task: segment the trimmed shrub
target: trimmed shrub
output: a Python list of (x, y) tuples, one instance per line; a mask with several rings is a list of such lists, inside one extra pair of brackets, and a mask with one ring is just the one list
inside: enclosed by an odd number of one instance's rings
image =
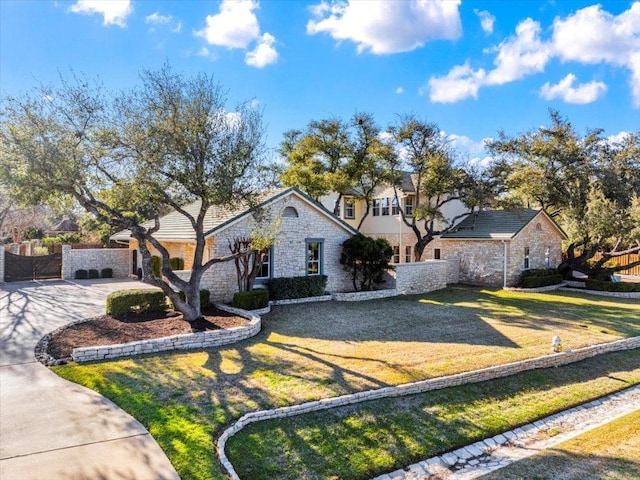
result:
[(100, 275), (98, 270), (96, 269), (91, 269), (88, 271), (88, 275), (90, 279), (95, 279), (100, 278)]
[[(200, 292), (200, 304), (201, 308), (205, 308), (210, 306), (211, 305), (210, 296), (210, 291), (206, 289), (201, 289)], [(186, 297), (184, 293), (185, 292), (179, 291), (178, 294), (183, 301), (184, 301)], [(173, 303), (169, 301), (169, 302), (175, 310), (175, 305), (173, 305)]]
[(110, 268), (105, 268), (101, 270), (101, 278), (113, 278), (113, 270)]
[(134, 290), (122, 290), (114, 292), (108, 295), (106, 303), (106, 313), (115, 317), (121, 317), (131, 312), (138, 313), (157, 311), (165, 311), (167, 304), (165, 295), (161, 290), (139, 289)]
[(393, 268), (389, 263), (393, 255), (393, 249), (390, 244), (386, 239), (380, 238), (374, 239), (370, 237), (359, 234), (346, 240), (342, 245), (342, 252), (340, 262), (351, 274), (353, 287), (357, 291), (365, 291), (372, 290), (372, 284), (378, 285), (385, 282), (384, 275), (386, 271)]
[(541, 277), (554, 276), (560, 273), (556, 269), (552, 268), (548, 268), (546, 269), (533, 269), (525, 270), (522, 274), (522, 278), (531, 277)]
[(84, 269), (79, 269), (81, 270), (76, 270), (74, 275), (75, 279), (87, 279), (88, 277), (88, 271)]
[(562, 282), (563, 278), (561, 274), (555, 273), (554, 275), (532, 276), (523, 276), (521, 283), (523, 288), (536, 288), (553, 285), (556, 285)]
[(325, 294), (325, 290), (328, 276), (324, 275), (316, 275), (312, 276), (302, 276), (296, 277), (274, 278), (268, 280), (266, 284), (268, 289), (270, 299), (274, 300), (293, 299), (317, 296), (321, 296)]
[(587, 279), (585, 282), (586, 289), (599, 291), (620, 292), (626, 293), (629, 292), (640, 292), (640, 283), (624, 282), (615, 282), (605, 281), (593, 279)]
[(170, 268), (174, 271), (180, 270), (184, 270), (184, 258), (175, 257), (174, 258), (170, 258)]
[(233, 299), (232, 306), (246, 310), (255, 310), (267, 307), (269, 299), (269, 292), (265, 289), (257, 289), (255, 290), (235, 293)]

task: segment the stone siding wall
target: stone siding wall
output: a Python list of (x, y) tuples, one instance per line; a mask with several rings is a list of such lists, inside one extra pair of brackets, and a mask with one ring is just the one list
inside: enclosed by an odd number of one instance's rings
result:
[(249, 424), (261, 421), (289, 417), (378, 399), (411, 395), (430, 391), (505, 377), (526, 371), (537, 369), (555, 367), (576, 362), (599, 355), (613, 352), (640, 348), (640, 336), (613, 342), (545, 356), (453, 375), (371, 390), (308, 402), (301, 404), (247, 413), (224, 431), (217, 441), (216, 450), (220, 460), (230, 477), (235, 480), (240, 480), (233, 466), (226, 455), (225, 448), (229, 439)]
[[(544, 268), (555, 268), (562, 262), (562, 238), (558, 230), (544, 214), (539, 214), (524, 227), (510, 242), (508, 261), (507, 285), (512, 286), (517, 284), (524, 269), (524, 256), (525, 248), (529, 247), (529, 268), (533, 269)], [(545, 251), (549, 247), (549, 263), (546, 264)]]
[[(299, 217), (282, 217), (276, 244), (273, 246), (272, 277), (283, 277), (304, 276), (306, 272), (306, 239), (323, 239), (323, 274), (328, 275), (327, 292), (340, 292), (350, 290), (351, 286), (349, 274), (339, 262), (342, 249), (342, 243), (351, 236), (349, 232), (297, 197), (286, 197), (270, 205), (269, 214), (276, 219), (285, 207), (294, 207)], [(229, 302), (237, 290), (237, 277), (234, 262), (226, 262), (215, 265), (204, 274), (201, 287), (210, 290), (212, 301)], [(248, 237), (254, 226), (251, 220), (245, 219), (230, 226), (217, 235), (212, 247), (216, 256), (230, 255), (229, 244), (235, 237)]]
[(82, 269), (87, 270), (92, 269), (96, 269), (100, 271), (105, 268), (109, 268), (113, 269), (113, 278), (124, 278), (128, 277), (131, 271), (131, 251), (125, 248), (115, 249), (80, 249), (74, 250), (70, 246), (64, 245), (62, 255), (62, 279), (74, 279), (76, 271)]
[(0, 283), (4, 283), (4, 276), (5, 256), (5, 247), (2, 245), (0, 245)]
[(397, 292), (404, 294), (417, 294), (445, 288), (447, 284), (448, 272), (448, 262), (443, 260), (431, 260), (428, 261), (396, 265), (393, 273), (391, 273), (395, 278)]
[(459, 283), (475, 285), (503, 286), (504, 257), (504, 245), (501, 241), (478, 240), (438, 240), (440, 245), (442, 258), (459, 262)]

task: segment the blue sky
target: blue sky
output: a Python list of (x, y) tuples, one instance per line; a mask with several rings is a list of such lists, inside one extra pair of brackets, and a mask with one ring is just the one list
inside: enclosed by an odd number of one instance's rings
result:
[(264, 0), (230, 1), (81, 0), (77, 1), (0, 0), (0, 89), (3, 95), (20, 93), (39, 83), (55, 82), (59, 72), (77, 71), (99, 76), (107, 88), (117, 90), (137, 83), (140, 70), (158, 68), (167, 61), (177, 70), (186, 74), (202, 71), (212, 73), (229, 91), (230, 107), (238, 101), (253, 100), (263, 108), (269, 147), (276, 147), (287, 129), (304, 127), (310, 120), (338, 116), (346, 119), (357, 111), (371, 112), (382, 127), (395, 120), (398, 114), (413, 113), (437, 124), (450, 136), (463, 156), (483, 157), (482, 141), (503, 131), (513, 135), (548, 123), (548, 108), (558, 109), (583, 133), (587, 127), (604, 129), (607, 136), (640, 129), (640, 1), (581, 1), (577, 0), (503, 1), (353, 0), (349, 2)]

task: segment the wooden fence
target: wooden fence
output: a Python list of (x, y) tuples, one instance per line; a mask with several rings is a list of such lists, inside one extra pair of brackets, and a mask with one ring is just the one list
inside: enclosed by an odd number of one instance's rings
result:
[[(636, 262), (640, 260), (640, 255), (634, 254), (627, 254), (622, 256), (614, 258), (613, 260), (621, 265), (628, 265), (632, 263)], [(637, 265), (628, 269), (617, 272), (621, 274), (636, 275), (640, 275), (640, 265)], [(599, 260), (603, 256), (599, 253), (595, 253), (597, 254), (592, 258), (595, 260)]]

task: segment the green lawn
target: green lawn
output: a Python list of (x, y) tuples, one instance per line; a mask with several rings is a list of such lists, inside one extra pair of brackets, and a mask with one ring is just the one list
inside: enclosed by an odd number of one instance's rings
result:
[(483, 480), (520, 480), (525, 478), (533, 480), (623, 480), (640, 479), (640, 410), (582, 435), (546, 451), (482, 477)]
[(572, 292), (533, 294), (474, 288), (454, 287), (430, 294), (356, 303), (329, 302), (278, 307), (263, 318), (263, 331), (253, 339), (226, 347), (190, 352), (175, 352), (87, 365), (71, 364), (54, 369), (59, 375), (98, 391), (116, 402), (144, 424), (158, 441), (184, 480), (225, 478), (213, 454), (215, 439), (229, 423), (248, 411), (285, 405), (474, 369), (550, 353), (551, 337), (559, 333), (566, 348), (576, 348), (591, 344), (640, 335), (640, 305), (637, 301), (591, 297)]

